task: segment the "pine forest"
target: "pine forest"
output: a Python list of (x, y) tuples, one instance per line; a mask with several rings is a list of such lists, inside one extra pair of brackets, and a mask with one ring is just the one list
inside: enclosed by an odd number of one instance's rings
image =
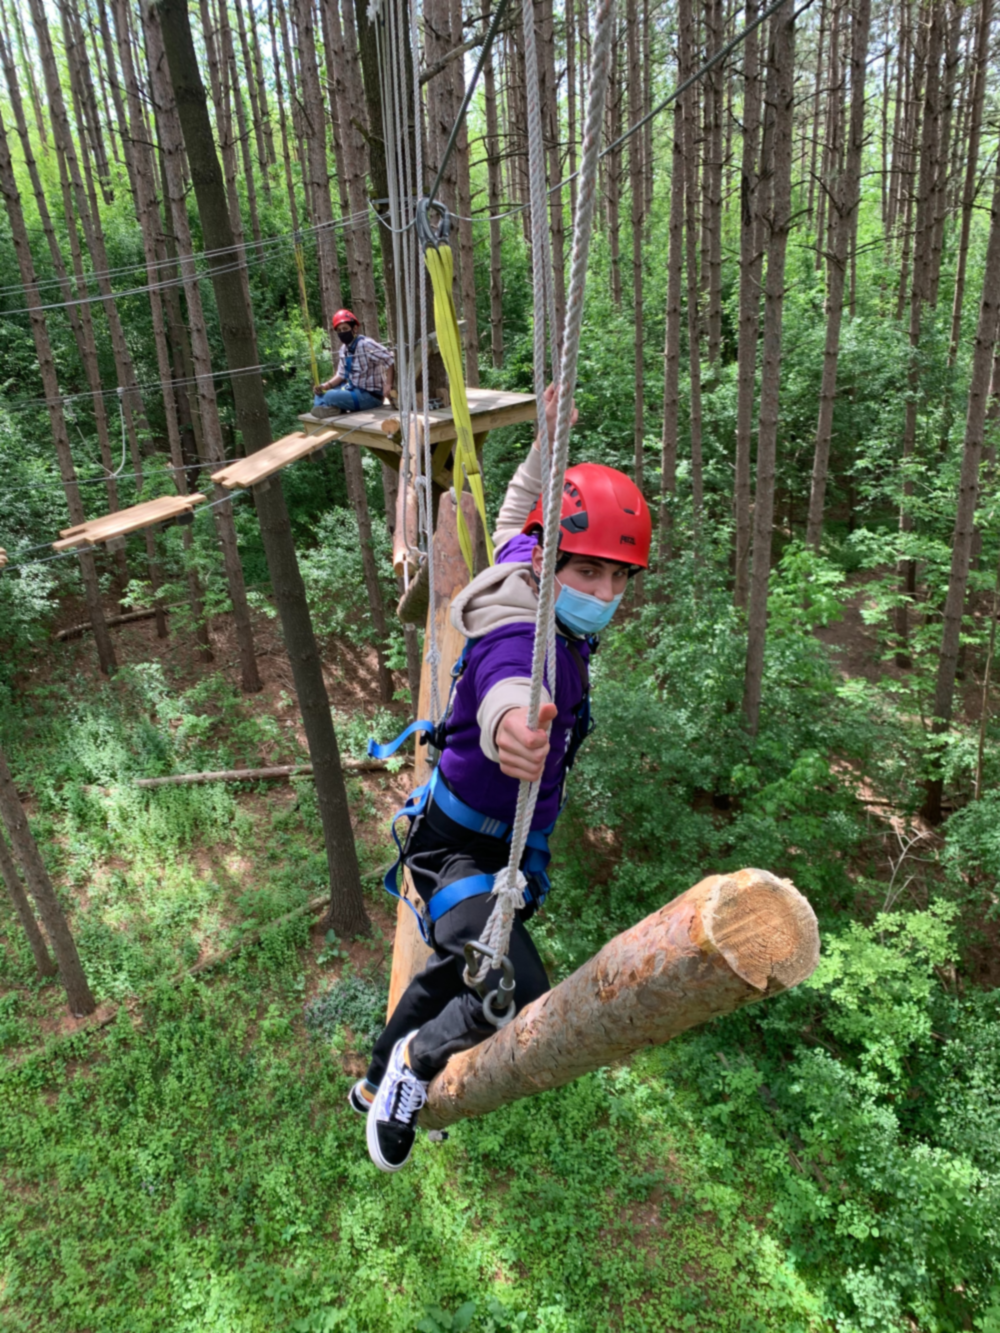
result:
[[(24, 1333), (999, 1333), (1000, 1293), (1000, 10), (993, 0), (180, 0), (0, 0), (0, 1326)], [(481, 951), (442, 953), (447, 912), (407, 858), (400, 906), (382, 887), (397, 853), (390, 823), (415, 788), (427, 805), (407, 831), (489, 855)], [(463, 701), (500, 651), (470, 605), (517, 578), (532, 674), (512, 668), (470, 711), (473, 759), (521, 794), (504, 824), (473, 782), (457, 792), (479, 824), (433, 825), (454, 790)], [(420, 1073), (432, 1009), (397, 1046), (408, 1103), (370, 1073), (384, 1025), (429, 957), (414, 921), (422, 913), (441, 968), (484, 1028)], [(533, 874), (539, 767), (559, 744), (567, 777), (548, 868)], [(495, 1015), (478, 975), (527, 977), (524, 949), (538, 962), (537, 998)], [(586, 486), (611, 476), (624, 534), (606, 551)], [(413, 1160), (378, 1167), (379, 1115), (404, 1122)], [(564, 651), (577, 704), (564, 734), (552, 666)], [(568, 621), (571, 603), (606, 613), (598, 637)], [(610, 591), (575, 591), (589, 560)], [(529, 468), (541, 479), (510, 527)], [(418, 718), (437, 729), (387, 745)]]

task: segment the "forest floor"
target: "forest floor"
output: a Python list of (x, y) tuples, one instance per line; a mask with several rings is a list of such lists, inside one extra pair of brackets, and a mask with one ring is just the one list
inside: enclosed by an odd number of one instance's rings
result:
[[(30, 805), (88, 965), (100, 1009), (90, 1020), (69, 1018), (58, 987), (29, 984), (11, 931), (0, 938), (0, 1041), (9, 1071), (24, 1071), (0, 1111), (0, 1146), (31, 1161), (29, 1176), (54, 1185), (47, 1200), (17, 1172), (0, 1168), (9, 1204), (0, 1210), (0, 1321), (13, 1330), (277, 1333), (351, 1328), (366, 1333), (677, 1331), (760, 1333), (828, 1328), (819, 1294), (769, 1232), (768, 1205), (753, 1180), (718, 1172), (710, 1124), (695, 1101), (672, 1085), (670, 1054), (655, 1052), (455, 1132), (447, 1146), (420, 1143), (411, 1167), (397, 1179), (380, 1176), (366, 1159), (362, 1127), (345, 1105), (346, 1091), (367, 1063), (358, 1028), (384, 1005), (396, 915), (379, 884), (391, 848), (386, 823), (411, 786), (408, 771), (352, 774), (347, 782), (373, 933), (344, 942), (326, 935), (320, 910), (305, 910), (328, 882), (311, 781), (139, 791), (128, 780), (140, 773), (291, 762), (307, 757), (288, 663), (275, 622), (255, 617), (262, 692), (240, 696), (235, 643), (225, 617), (212, 626), (213, 663), (203, 663), (181, 633), (158, 640), (152, 619), (113, 630), (122, 673), (103, 682), (88, 638), (63, 643), (22, 686), (23, 752), (37, 794)], [(345, 753), (359, 756), (378, 702), (374, 655), (340, 641), (323, 646), (324, 672)], [(818, 632), (850, 677), (876, 670), (879, 647), (862, 620), (860, 587), (841, 622)], [(861, 790), (885, 851), (885, 880), (915, 826)], [(338, 1025), (310, 1033), (306, 1013), (346, 984), (357, 1002)], [(251, 934), (253, 941), (222, 968), (204, 966)]]

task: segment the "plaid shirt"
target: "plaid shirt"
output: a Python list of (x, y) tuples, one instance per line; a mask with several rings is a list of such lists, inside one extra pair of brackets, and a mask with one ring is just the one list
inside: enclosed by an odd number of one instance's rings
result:
[[(353, 355), (348, 345), (342, 344), (340, 348), (337, 375), (347, 382), (348, 386), (382, 396), (384, 391), (382, 367), (394, 365), (394, 356), (391, 351), (373, 339), (364, 335), (358, 335), (353, 345)], [(348, 375), (347, 360), (351, 354), (350, 372)]]

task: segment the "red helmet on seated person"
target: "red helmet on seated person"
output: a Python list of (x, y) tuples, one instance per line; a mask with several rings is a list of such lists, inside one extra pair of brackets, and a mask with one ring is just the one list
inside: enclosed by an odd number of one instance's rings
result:
[(348, 323), (359, 324), (359, 320), (350, 310), (345, 308), (337, 311), (331, 318), (331, 327), (335, 329), (342, 323)]
[[(635, 483), (623, 472), (601, 464), (583, 463), (567, 468), (563, 488), (559, 548), (560, 553), (588, 556), (648, 569), (652, 526), (650, 513), (645, 500)], [(542, 534), (544, 523), (542, 502), (540, 497), (522, 529), (525, 534)]]

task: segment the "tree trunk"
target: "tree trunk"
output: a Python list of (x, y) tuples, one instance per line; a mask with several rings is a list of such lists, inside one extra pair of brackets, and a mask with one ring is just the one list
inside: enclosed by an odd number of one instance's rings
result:
[[(674, 103), (668, 255), (668, 277), (665, 328), (665, 365), (659, 539), (661, 564), (672, 554), (673, 502), (675, 497), (679, 434), (681, 331), (681, 296), (684, 256), (683, 252), (685, 171), (683, 109), (682, 102), (680, 98)], [(678, 60), (677, 83), (683, 79), (683, 66)]]
[(228, 10), (228, 0), (217, 0), (220, 18), (219, 37), (221, 46), (224, 99), (228, 105), (230, 98), (235, 109), (239, 144), (243, 165), (243, 177), (251, 223), (251, 230), (260, 255), (261, 232), (249, 128), (247, 123), (243, 96), (236, 59)]
[(0, 815), (10, 837), (14, 854), (19, 862), (50, 942), (58, 964), (60, 980), (65, 990), (70, 1011), (75, 1017), (93, 1013), (96, 1005), (88, 985), (70, 929), (27, 821), (11, 776), (4, 753), (0, 749)]
[[(979, 472), (994, 353), (1000, 313), (1000, 170), (998, 166), (991, 209), (991, 222), (969, 392), (964, 444), (953, 535), (950, 575), (943, 617), (943, 632), (934, 696), (934, 732), (945, 734), (951, 721), (962, 624), (971, 558), (975, 511), (979, 493)], [(943, 785), (943, 779), (939, 770), (928, 782), (924, 813), (931, 822), (940, 822)]]
[[(76, 306), (75, 299), (86, 292), (83, 283), (75, 291), (69, 278), (51, 216), (23, 109), (16, 63), (0, 31), (0, 51), (13, 112), (25, 163), (28, 169), (37, 208), (62, 296), (92, 397), (96, 431), (102, 463), (105, 470), (109, 512), (116, 512), (120, 506), (111, 448), (106, 407), (103, 395), (90, 307), (86, 302)], [(118, 581), (123, 591), (130, 578), (124, 549), (118, 549), (114, 556)], [(1, 21), (6, 25), (6, 17), (0, 4)]]
[[(759, 28), (755, 28), (745, 40), (743, 50), (744, 72), (743, 127), (741, 198), (738, 376), (735, 475), (735, 539), (734, 606), (745, 609), (748, 600), (751, 538), (751, 447), (759, 333), (762, 250), (758, 243), (758, 173), (760, 150), (761, 93)], [(757, 17), (759, 0), (747, 0), (745, 12), (747, 25)]]
[(309, 190), (312, 201), (314, 223), (319, 229), (316, 234), (317, 252), (324, 330), (329, 330), (332, 316), (342, 303), (339, 263), (330, 194), (330, 173), (327, 158), (326, 119), (317, 68), (312, 0), (298, 0), (297, 15), (301, 81), (308, 156)]
[(262, 83), (258, 84), (253, 58), (251, 53), (241, 0), (234, 0), (237, 22), (237, 29), (252, 117), (257, 153), (257, 158), (266, 193), (269, 195), (268, 169), (269, 161), (263, 130), (263, 113), (260, 103), (259, 92), (263, 87)]
[(953, 303), (948, 361), (949, 367), (953, 367), (959, 342), (972, 213), (975, 199), (985, 92), (993, 0), (980, 0), (972, 78), (971, 105), (966, 168), (962, 193), (962, 213)]
[(958, 0), (950, 0), (938, 127), (936, 138), (934, 179), (931, 193), (929, 226), (930, 232), (927, 286), (927, 299), (930, 307), (936, 309), (944, 243), (944, 232), (948, 203), (948, 180), (952, 126), (954, 118), (955, 86), (960, 57), (959, 42), (963, 9)]
[[(622, 165), (622, 148), (616, 147), (600, 160), (605, 163), (607, 228), (610, 260), (610, 286), (612, 303), (619, 310), (622, 304), (622, 289), (620, 243), (620, 208)], [(614, 38), (610, 74), (607, 91), (607, 135), (610, 146), (622, 133), (622, 45), (620, 33)]]
[[(490, 294), (491, 354), (493, 367), (499, 369), (503, 363), (503, 292), (500, 213), (501, 209), (501, 171), (494, 61), (492, 51), (484, 67), (484, 107), (485, 111), (488, 197), (490, 248)], [(572, 80), (570, 79), (569, 105), (570, 127), (570, 172), (574, 171), (573, 120), (575, 101), (572, 94)], [(485, 23), (490, 11), (490, 0), (483, 0), (483, 19)], [(567, 17), (571, 16), (573, 0), (567, 0)]]
[[(684, 104), (683, 121), (685, 137), (685, 170), (687, 313), (690, 389), (689, 417), (692, 497), (696, 542), (698, 538), (703, 500), (700, 317), (699, 312), (699, 287), (697, 265), (698, 231), (698, 134), (699, 120), (698, 87), (695, 83), (683, 96)], [(694, 69), (696, 43), (694, 39), (695, 23), (690, 0), (678, 0), (678, 37), (684, 69), (689, 73)]]
[(561, 348), (566, 312), (565, 237), (563, 194), (558, 185), (563, 176), (560, 152), (560, 119), (555, 57), (555, 41), (553, 17), (553, 0), (539, 0), (538, 51), (542, 81), (541, 92), (542, 124), (547, 153), (549, 186), (549, 223), (551, 238), (551, 256), (555, 334), (555, 344)]
[[(183, 164), (184, 148), (181, 127), (171, 85), (156, 6), (145, 4), (142, 11), (148, 67), (156, 114), (172, 223), (177, 239), (187, 307), (205, 461), (218, 469), (226, 460), (212, 370), (211, 356), (197, 272), (193, 261)], [(263, 687), (256, 659), (256, 651), (231, 502), (223, 487), (214, 488), (214, 509), (216, 532), (222, 551), (240, 661), (241, 687), (245, 693), (259, 692)], [(231, 256), (225, 256), (225, 263), (231, 263)]]
[(749, 734), (755, 736), (758, 728), (762, 691), (775, 494), (776, 452), (782, 348), (782, 318), (787, 240), (790, 224), (795, 32), (792, 0), (775, 13), (772, 24), (774, 83), (775, 88), (773, 190), (769, 226), (760, 402), (747, 653), (743, 705)]
[(49, 953), (47, 945), (37, 922), (4, 835), (0, 831), (0, 873), (27, 937), (32, 953), (38, 978), (42, 979), (57, 975), (59, 969)]
[(819, 409), (806, 537), (808, 543), (818, 550), (822, 536), (829, 455), (837, 388), (837, 373), (845, 281), (849, 248), (855, 230), (860, 196), (861, 163), (865, 139), (865, 81), (871, 13), (871, 0), (855, 0), (852, 22), (852, 44), (850, 62), (851, 96), (850, 124), (845, 169), (829, 198), (833, 225), (833, 243), (828, 259), (827, 322)]
[(622, 1060), (644, 1047), (662, 1044), (685, 1031), (744, 1006), (786, 991), (810, 976), (819, 961), (819, 935), (815, 916), (807, 900), (789, 883), (759, 869), (709, 877), (613, 940), (566, 980), (518, 1013), (515, 1020), (480, 1045), (452, 1058), (430, 1086), (420, 1125), (435, 1130), (463, 1119), (487, 1114), (503, 1105), (563, 1085), (591, 1071)]
[[(914, 493), (914, 483), (906, 470), (915, 450), (920, 384), (919, 350), (921, 337), (922, 306), (927, 297), (931, 233), (930, 216), (935, 165), (934, 160), (938, 123), (939, 69), (943, 35), (943, 13), (933, 6), (927, 41), (924, 84), (925, 101), (921, 131), (921, 145), (916, 205), (909, 326), (910, 362), (901, 454), (904, 473), (898, 530), (903, 534), (912, 531), (914, 523), (909, 501)], [(904, 598), (896, 610), (897, 666), (909, 666), (909, 605), (916, 588), (916, 562), (905, 558), (899, 562), (900, 590)]]
[[(27, 304), (31, 310), (30, 317), (33, 339), (71, 523), (75, 525), (85, 522), (86, 518), (76, 477), (56, 368), (30, 250), (28, 236), (10, 155), (5, 126), (0, 117), (0, 191), (3, 195)], [(107, 628), (93, 552), (81, 551), (79, 557), (88, 611), (92, 623), (101, 671), (109, 676), (116, 668), (115, 654)]]
[[(317, 798), (324, 833), (331, 884), (330, 926), (343, 936), (368, 932), (370, 926), (363, 899), (359, 870), (342, 770), (318, 653), (279, 478), (254, 489), (261, 531), (314, 769)], [(198, 67), (185, 0), (161, 0), (158, 6), (172, 82), (182, 126), (207, 250), (219, 252), (233, 249), (234, 239), (225, 206), (222, 176), (212, 137), (206, 99)], [(209, 263), (229, 369), (234, 371), (259, 365), (255, 329), (244, 305), (238, 276), (216, 257)], [(271, 443), (271, 429), (259, 371), (234, 377), (233, 385), (237, 419), (248, 454)]]
[[(632, 272), (634, 335), (634, 430), (633, 434), (634, 480), (641, 491), (644, 481), (644, 323), (643, 300), (643, 231), (645, 192), (642, 134), (635, 134), (629, 141), (630, 204), (632, 236)], [(628, 108), (630, 125), (636, 124), (643, 114), (642, 68), (640, 57), (640, 26), (637, 0), (627, 0), (626, 25), (628, 73)]]
[(268, 21), (270, 32), (273, 68), (273, 75), (275, 82), (275, 99), (278, 104), (282, 157), (292, 228), (296, 233), (299, 228), (298, 209), (292, 171), (292, 155), (288, 133), (282, 79), (282, 62), (279, 55), (274, 18), (274, 0), (268, 0)]
[[(706, 101), (708, 120), (706, 150), (706, 167), (703, 184), (707, 241), (707, 298), (708, 358), (710, 366), (717, 367), (721, 354), (722, 328), (722, 181), (723, 171), (722, 148), (722, 118), (724, 99), (723, 66), (721, 62), (707, 75)], [(709, 54), (714, 54), (724, 43), (724, 20), (722, 0), (706, 0), (706, 34)], [(709, 85), (712, 96), (707, 96)]]
[(375, 633), (375, 651), (377, 655), (380, 697), (384, 704), (392, 703), (394, 689), (392, 675), (386, 664), (386, 652), (388, 632), (381, 589), (373, 547), (371, 523), (364, 480), (360, 448), (356, 444), (343, 443), (342, 452), (349, 499), (355, 512), (363, 565), (363, 572)]

